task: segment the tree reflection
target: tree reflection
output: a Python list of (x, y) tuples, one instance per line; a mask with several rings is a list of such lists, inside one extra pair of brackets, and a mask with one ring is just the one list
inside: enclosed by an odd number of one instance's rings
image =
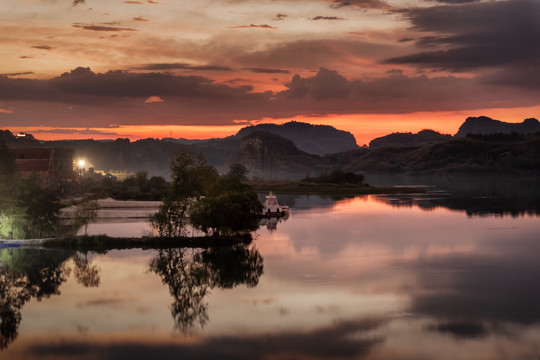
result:
[(249, 287), (256, 286), (263, 271), (263, 260), (261, 255), (254, 247), (248, 248), (241, 245), (230, 247), (223, 247), (207, 249), (188, 249), (184, 248), (159, 250), (157, 255), (149, 262), (149, 269), (161, 277), (163, 283), (168, 285), (170, 293), (174, 300), (171, 306), (171, 312), (176, 326), (182, 333), (188, 333), (198, 328), (203, 328), (209, 320), (208, 311), (208, 303), (204, 300), (212, 288), (232, 288), (238, 285), (244, 284)]
[(74, 275), (77, 282), (85, 287), (99, 287), (100, 283), (100, 268), (96, 265), (91, 265), (89, 261), (87, 256), (88, 252), (78, 252), (73, 256), (74, 264)]
[(65, 282), (69, 276), (71, 268), (66, 265), (66, 261), (70, 256), (70, 252), (21, 249), (8, 249), (0, 251), (0, 350), (6, 349), (10, 343), (18, 338), (18, 328), (22, 319), (21, 309), (31, 298), (35, 298), (39, 301), (44, 298), (60, 294), (59, 288), (61, 284)]

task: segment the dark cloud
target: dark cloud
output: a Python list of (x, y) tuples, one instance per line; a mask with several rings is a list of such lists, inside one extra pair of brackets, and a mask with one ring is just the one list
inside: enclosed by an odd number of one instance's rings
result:
[(236, 29), (255, 28), (268, 29), (273, 30), (278, 28), (267, 24), (257, 24), (259, 25), (253, 24), (249, 24), (251, 25), (243, 25), (230, 27), (228, 27), (232, 29)]
[(273, 19), (273, 20), (280, 21), (278, 20), (283, 20), (289, 16), (285, 14), (278, 13)]
[(141, 17), (134, 17), (133, 20), (135, 21), (146, 22), (150, 21), (148, 19)]
[(400, 39), (399, 38), (398, 42), (407, 42), (415, 40), (412, 38), (405, 37)]
[(184, 63), (158, 63), (154, 64), (147, 64), (135, 67), (132, 69), (143, 70), (150, 70), (154, 71), (169, 70), (180, 69), (197, 70), (206, 71), (210, 70), (215, 71), (229, 71), (233, 70), (229, 67), (212, 65), (208, 65), (196, 66)]
[[(522, 69), (528, 74), (530, 67), (540, 63), (540, 23), (537, 18), (540, 13), (540, 2), (535, 0), (512, 0), (514, 1), (474, 2), (450, 6), (441, 6), (403, 10), (404, 15), (412, 22), (414, 30), (430, 33), (430, 36), (421, 38), (417, 43), (417, 47), (431, 48), (431, 50), (388, 59), (383, 63), (392, 64), (409, 64), (424, 68), (428, 67), (453, 71), (469, 71), (477, 69), (511, 69), (515, 73)], [(499, 83), (504, 84), (503, 77), (497, 76)], [(523, 74), (517, 77), (527, 76)]]
[(314, 99), (320, 100), (322, 99), (345, 98), (351, 90), (350, 85), (346, 78), (337, 73), (337, 71), (321, 68), (315, 76), (310, 78), (302, 78), (298, 75), (293, 76), (292, 80), (287, 85), (288, 89), (280, 94), (288, 98), (296, 98), (308, 96)]
[(315, 21), (318, 20), (346, 20), (345, 18), (334, 16), (315, 16), (315, 17), (308, 19), (311, 20)]
[(54, 48), (48, 45), (34, 45), (36, 46), (32, 46), (32, 48), (43, 50), (45, 50), (49, 51), (53, 49), (54, 49)]
[(79, 23), (75, 23), (71, 26), (75, 28), (80, 28), (85, 30), (98, 31), (111, 31), (115, 32), (120, 31), (138, 31), (138, 30), (130, 28), (116, 27), (104, 25), (85, 24)]
[(145, 4), (141, 1), (133, 0), (124, 0), (126, 1), (122, 1), (126, 4), (140, 5)]
[(489, 333), (485, 326), (481, 322), (465, 321), (459, 321), (457, 322), (447, 322), (435, 325), (429, 327), (429, 330), (446, 334), (450, 334), (459, 339), (468, 339), (472, 338), (475, 339), (482, 338), (486, 337)]
[(76, 6), (80, 4), (84, 4), (85, 2), (85, 0), (73, 0), (72, 5), (72, 6)]
[(214, 84), (212, 80), (203, 77), (193, 76), (178, 76), (161, 73), (135, 73), (124, 71), (110, 71), (106, 73), (94, 73), (88, 68), (80, 67), (58, 77), (48, 80), (12, 79), (5, 77), (0, 77), (0, 99), (33, 100), (71, 102), (78, 103), (82, 101), (91, 103), (106, 98), (141, 97), (145, 98), (156, 95), (161, 96), (172, 96), (214, 98), (227, 98), (245, 95), (252, 87), (230, 87), (218, 84)]
[(369, 9), (386, 9), (390, 7), (386, 2), (379, 0), (326, 0), (332, 3), (332, 7), (336, 8), (347, 7), (353, 7)]
[(12, 76), (16, 76), (27, 75), (34, 74), (34, 72), (20, 72), (18, 73), (12, 73), (0, 74), (0, 76), (7, 76), (5, 77)]
[[(88, 68), (79, 68), (58, 77), (46, 80), (18, 78), (0, 76), (0, 100), (4, 106), (14, 110), (9, 114), (0, 114), (4, 126), (34, 126), (44, 124), (39, 114), (48, 113), (47, 125), (58, 127), (75, 127), (77, 122), (72, 119), (80, 119), (81, 127), (91, 122), (95, 128), (105, 126), (112, 123), (123, 125), (155, 124), (198, 125), (226, 125), (238, 120), (257, 120), (263, 118), (288, 118), (307, 113), (315, 115), (357, 113), (403, 113), (423, 111), (454, 111), (500, 107), (516, 107), (537, 105), (540, 91), (515, 87), (505, 87), (478, 81), (478, 79), (449, 76), (429, 77), (425, 75), (408, 76), (400, 71), (391, 71), (382, 77), (365, 80), (348, 79), (334, 70), (322, 68), (313, 76), (294, 75), (281, 92), (254, 92), (251, 85), (235, 86), (231, 83), (217, 83), (207, 77), (156, 72), (111, 71), (104, 73), (94, 73)], [(144, 103), (151, 97), (162, 99), (159, 105)]]
[(384, 341), (382, 337), (371, 334), (384, 324), (384, 320), (365, 320), (344, 322), (309, 332), (289, 332), (266, 334), (260, 336), (232, 337), (214, 337), (191, 343), (167, 344), (162, 343), (158, 345), (147, 343), (135, 342), (106, 344), (64, 341), (51, 343), (32, 344), (26, 348), (25, 355), (31, 358), (38, 357), (62, 358), (67, 356), (72, 357), (81, 356), (105, 360), (122, 358), (129, 359), (176, 359), (180, 358), (197, 359), (220, 359), (257, 360), (277, 358), (327, 359), (350, 358), (359, 358), (367, 354), (371, 349)]
[(290, 74), (290, 72), (289, 70), (270, 68), (249, 68), (246, 70), (248, 70), (255, 73), (262, 73), (275, 74), (279, 73), (284, 74)]

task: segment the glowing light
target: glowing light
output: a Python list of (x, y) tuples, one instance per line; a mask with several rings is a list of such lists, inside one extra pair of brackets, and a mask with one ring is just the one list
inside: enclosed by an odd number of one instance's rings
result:
[(81, 159), (81, 160), (78, 161), (78, 164), (80, 168), (84, 167), (85, 163), (85, 161)]

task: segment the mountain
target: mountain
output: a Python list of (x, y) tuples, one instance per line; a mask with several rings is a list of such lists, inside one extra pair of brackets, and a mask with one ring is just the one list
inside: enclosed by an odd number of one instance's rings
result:
[(253, 132), (258, 131), (262, 131), (275, 134), (292, 141), (302, 151), (312, 154), (322, 155), (336, 153), (359, 148), (353, 135), (347, 131), (339, 130), (331, 126), (325, 125), (315, 125), (293, 121), (281, 125), (269, 124), (262, 124), (246, 127), (240, 130), (235, 136), (240, 139)]
[(254, 131), (243, 137), (240, 143), (239, 149), (235, 155), (229, 160), (229, 164), (238, 163), (244, 165), (249, 171), (249, 176), (262, 178), (279, 179), (299, 179), (321, 168), (323, 164), (321, 157), (317, 155), (307, 153), (297, 148), (295, 144), (290, 140), (275, 134), (267, 132)]
[(396, 173), (441, 174), (493, 174), (540, 175), (540, 133), (526, 135), (514, 134), (479, 135), (463, 138), (455, 138), (451, 140), (434, 144), (401, 146), (386, 146), (373, 149), (359, 156), (343, 167), (344, 170), (356, 172), (373, 171)]
[(481, 134), (504, 133), (509, 133), (514, 132), (526, 134), (527, 133), (532, 133), (540, 131), (540, 122), (534, 118), (525, 119), (522, 123), (510, 123), (492, 119), (485, 116), (481, 116), (479, 117), (468, 117), (464, 123), (461, 126), (455, 136), (458, 137), (464, 137), (468, 134)]
[(425, 129), (415, 134), (411, 133), (394, 133), (381, 137), (372, 140), (369, 144), (370, 149), (372, 149), (384, 146), (418, 145), (423, 144), (436, 143), (450, 140), (453, 137), (450, 135), (444, 135), (432, 130)]

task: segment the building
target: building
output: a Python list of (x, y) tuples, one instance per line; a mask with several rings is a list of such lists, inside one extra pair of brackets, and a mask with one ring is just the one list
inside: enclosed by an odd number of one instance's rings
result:
[(67, 182), (68, 183), (75, 179), (75, 173), (73, 169), (73, 150), (65, 148), (12, 148), (11, 151), (15, 155), (17, 167), (23, 176), (27, 176), (33, 173), (37, 174), (41, 178), (50, 185), (60, 185)]

